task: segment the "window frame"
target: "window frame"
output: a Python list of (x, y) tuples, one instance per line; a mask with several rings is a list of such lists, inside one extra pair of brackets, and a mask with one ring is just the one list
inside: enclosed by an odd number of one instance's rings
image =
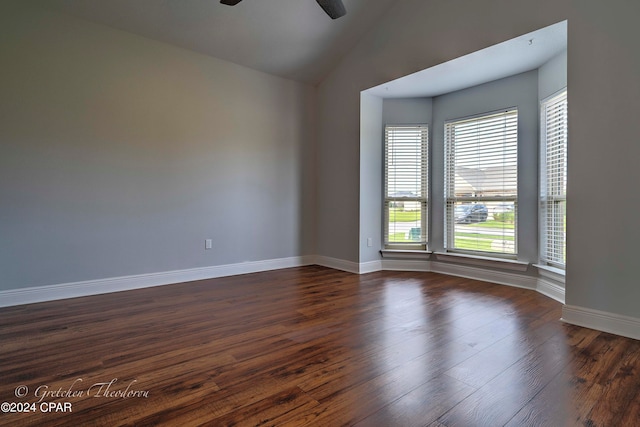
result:
[[(568, 126), (568, 95), (567, 88), (565, 87), (540, 101), (540, 147), (539, 190), (539, 261), (541, 265), (558, 269), (564, 271), (566, 267), (566, 218), (567, 196), (566, 190), (567, 174)], [(561, 147), (554, 150), (554, 156), (562, 155), (562, 166), (549, 174), (549, 134), (548, 129), (549, 123), (548, 110), (556, 108), (562, 109), (559, 119), (562, 123), (553, 132), (557, 138), (561, 138)], [(557, 224), (559, 214), (562, 218), (562, 237), (560, 243), (555, 239), (559, 236)], [(556, 253), (558, 245), (560, 245), (564, 261), (560, 262)], [(549, 228), (549, 217), (556, 227)], [(550, 234), (553, 248), (549, 250)], [(557, 159), (551, 159), (553, 163), (558, 164)], [(549, 211), (549, 204), (555, 206)], [(559, 132), (563, 135), (557, 136)]]
[[(429, 176), (429, 125), (425, 123), (419, 124), (386, 124), (384, 129), (383, 164), (384, 169), (383, 176), (383, 248), (391, 250), (411, 250), (420, 251), (427, 250), (429, 244), (428, 213), (429, 207), (428, 198), (430, 189)], [(414, 130), (420, 133), (420, 175), (421, 179), (420, 188), (420, 196), (390, 196), (389, 179), (389, 167), (390, 161), (388, 157), (390, 140), (390, 136), (389, 131), (393, 129), (405, 129), (409, 131)], [(389, 225), (391, 203), (403, 203), (405, 202), (416, 202), (420, 203), (420, 239), (416, 242), (395, 242), (389, 241), (391, 231)]]
[[(444, 248), (446, 252), (504, 259), (518, 259), (518, 183), (520, 168), (518, 159), (519, 143), (519, 108), (515, 106), (448, 120), (444, 121)], [(466, 196), (455, 196), (455, 182), (455, 156), (455, 148), (451, 139), (452, 127), (458, 124), (496, 117), (501, 115), (507, 116), (515, 114), (515, 122), (514, 126), (515, 136), (514, 154), (516, 162), (515, 167), (515, 196), (501, 196), (497, 195), (491, 196), (476, 195)], [(455, 211), (456, 204), (462, 202), (477, 203), (490, 202), (513, 203), (514, 221), (513, 237), (514, 241), (513, 253), (509, 252), (499, 252), (457, 248), (455, 236), (456, 232)]]

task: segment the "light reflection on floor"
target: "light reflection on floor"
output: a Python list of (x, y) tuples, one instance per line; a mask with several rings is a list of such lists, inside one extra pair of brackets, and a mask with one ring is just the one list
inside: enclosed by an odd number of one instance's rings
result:
[[(380, 341), (383, 357), (377, 358), (379, 372), (394, 370), (394, 378), (406, 385), (414, 384), (415, 388), (396, 404), (388, 407), (388, 411), (395, 412), (414, 411), (425, 406), (431, 396), (438, 396), (438, 402), (453, 405), (476, 391), (475, 396), (496, 392), (483, 386), (503, 372), (507, 366), (515, 364), (525, 356), (528, 348), (524, 343), (528, 336), (520, 333), (521, 324), (510, 301), (480, 292), (454, 290), (430, 293), (423, 281), (411, 279), (396, 280), (385, 284), (379, 319)], [(380, 390), (386, 399), (397, 395), (397, 389), (391, 385)], [(436, 324), (441, 325), (438, 329), (429, 327)], [(512, 398), (518, 401), (517, 393)], [(507, 381), (518, 381), (515, 377)], [(440, 375), (448, 376), (445, 381)], [(490, 346), (492, 351), (484, 352)]]

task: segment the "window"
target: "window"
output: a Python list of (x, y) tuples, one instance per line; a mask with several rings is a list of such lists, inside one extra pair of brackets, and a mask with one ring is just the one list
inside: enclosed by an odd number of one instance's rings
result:
[(385, 158), (384, 219), (385, 226), (384, 233), (385, 248), (398, 249), (426, 249), (427, 241), (427, 209), (428, 187), (427, 177), (428, 159), (428, 127), (424, 125), (400, 125), (396, 126), (386, 125), (385, 130)]
[(542, 102), (541, 111), (541, 157), (540, 188), (540, 238), (541, 262), (548, 265), (564, 269), (566, 260), (566, 189), (567, 167), (567, 125), (568, 113), (567, 92), (565, 91)]
[(468, 118), (445, 122), (445, 210), (445, 248), (449, 251), (476, 252), (511, 256), (517, 254), (517, 172), (518, 119), (517, 108)]

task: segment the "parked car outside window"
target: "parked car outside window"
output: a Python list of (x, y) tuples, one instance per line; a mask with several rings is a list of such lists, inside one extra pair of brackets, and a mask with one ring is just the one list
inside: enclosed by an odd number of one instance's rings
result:
[(487, 221), (488, 213), (487, 207), (483, 204), (464, 204), (462, 205), (456, 205), (454, 212), (455, 223), (465, 224), (483, 222)]

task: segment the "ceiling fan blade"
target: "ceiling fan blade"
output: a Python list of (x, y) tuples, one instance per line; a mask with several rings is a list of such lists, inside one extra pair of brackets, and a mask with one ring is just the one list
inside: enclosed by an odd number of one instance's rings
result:
[(225, 5), (234, 6), (238, 4), (238, 3), (243, 0), (220, 0), (220, 3)]
[(317, 2), (322, 8), (332, 19), (336, 19), (341, 17), (346, 14), (346, 10), (342, 0), (316, 0)]

